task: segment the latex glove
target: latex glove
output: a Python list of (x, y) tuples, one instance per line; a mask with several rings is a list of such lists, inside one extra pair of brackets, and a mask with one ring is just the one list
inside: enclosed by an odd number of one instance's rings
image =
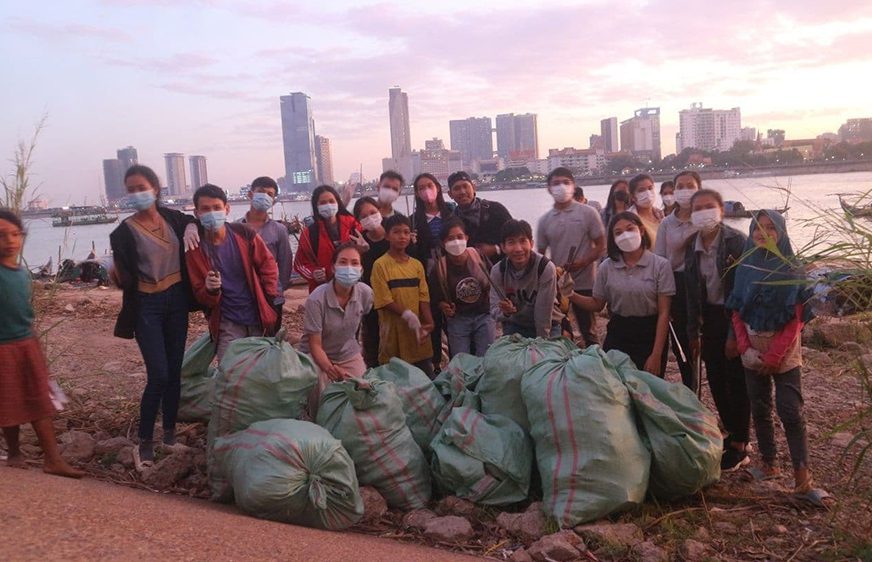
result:
[(406, 309), (401, 316), (401, 317), (407, 324), (410, 330), (414, 332), (418, 333), (422, 326), (420, 321), (416, 314), (413, 311)]
[(758, 371), (763, 368), (764, 364), (760, 352), (753, 348), (749, 347), (746, 351), (741, 354), (741, 360), (744, 367), (749, 370)]
[(558, 278), (558, 294), (562, 297), (568, 299), (574, 292), (574, 282), (572, 277), (569, 272), (564, 272), (563, 275)]
[(326, 282), (326, 270), (323, 268), (319, 268), (314, 270), (313, 270), (312, 274), (315, 281), (319, 283), (322, 283)]
[(365, 239), (362, 234), (350, 234), (350, 239), (354, 244), (360, 248), (361, 252), (366, 252), (370, 249), (370, 245)]
[(198, 248), (200, 239), (197, 226), (193, 223), (189, 223), (186, 227), (183, 236), (183, 243), (186, 252), (194, 250)]
[(214, 293), (221, 289), (221, 280), (220, 273), (216, 271), (208, 271), (205, 281), (205, 286), (207, 290)]

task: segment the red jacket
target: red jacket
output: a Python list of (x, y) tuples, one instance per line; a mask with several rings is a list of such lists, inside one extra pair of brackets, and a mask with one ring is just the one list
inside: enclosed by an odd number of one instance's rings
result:
[[(771, 340), (768, 350), (763, 354), (762, 359), (766, 365), (777, 368), (781, 365), (790, 346), (800, 334), (804, 325), (802, 321), (803, 305), (798, 303), (795, 308), (795, 317), (783, 327)], [(733, 311), (731, 319), (736, 337), (739, 352), (743, 353), (751, 347), (750, 339), (747, 327), (737, 311)]]
[[(234, 236), (245, 271), (248, 286), (257, 303), (259, 314), (265, 335), (273, 335), (277, 315), (271, 304), (276, 296), (278, 273), (276, 261), (262, 239), (250, 228), (238, 223), (226, 223), (227, 235)], [(205, 281), (208, 272), (214, 268), (204, 246), (210, 242), (203, 240), (198, 249), (186, 253), (185, 257), (191, 284), (195, 299), (205, 307), (211, 336), (216, 342), (220, 323), (220, 307), (221, 291), (213, 294), (206, 290)]]
[[(304, 278), (308, 281), (310, 293), (321, 283), (314, 280), (313, 271), (322, 267), (325, 271), (326, 277), (325, 283), (333, 278), (333, 266), (332, 266), (334, 247), (324, 220), (316, 219), (318, 227), (319, 239), (317, 245), (317, 256), (313, 247), (311, 237), (312, 227), (303, 229), (294, 261), (294, 269)], [(363, 229), (352, 215), (337, 215), (339, 227), (340, 243), (349, 241), (352, 230), (360, 233)]]

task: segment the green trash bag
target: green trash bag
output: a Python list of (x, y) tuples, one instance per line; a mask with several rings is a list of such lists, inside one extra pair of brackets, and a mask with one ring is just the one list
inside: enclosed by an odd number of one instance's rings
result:
[(531, 367), (547, 358), (562, 358), (577, 349), (576, 345), (565, 337), (548, 340), (540, 338), (530, 339), (515, 334), (502, 337), (495, 341), (486, 352), (483, 363), (484, 373), (479, 382), (476, 389), (481, 401), (481, 412), (487, 414), (498, 414), (507, 416), (527, 431), (531, 430), (526, 408), (521, 396), (521, 385), (522, 375)]
[(475, 389), (483, 373), (483, 358), (465, 353), (459, 353), (454, 356), (446, 367), (433, 382), (446, 401), (445, 405), (439, 413), (438, 422), (440, 426), (445, 423), (454, 408), (463, 407), (470, 408), (476, 411), (481, 411), (481, 401)]
[(252, 424), (249, 428), (217, 439), (214, 448), (214, 466), (230, 484), (236, 505), (247, 513), (260, 518), (324, 529), (339, 530), (352, 526), (363, 517), (364, 508), (352, 460), (341, 444), (324, 429), (310, 422), (285, 419), (273, 419)]
[(181, 370), (181, 383), (180, 400), (177, 420), (187, 422), (199, 422), (208, 423), (211, 415), (212, 396), (214, 379), (217, 369), (210, 366), (216, 354), (216, 346), (207, 332), (193, 343), (185, 352)]
[(354, 378), (328, 385), (321, 395), (316, 422), (342, 442), (355, 464), (360, 485), (371, 485), (377, 489), (390, 507), (405, 510), (424, 508), (431, 498), (430, 476), (424, 455), (407, 426), (401, 399), (394, 384), (385, 381)]
[(376, 379), (393, 383), (402, 401), (402, 407), (406, 417), (406, 422), (416, 442), (424, 453), (429, 453), (430, 442), (439, 429), (438, 415), (444, 406), (445, 400), (425, 373), (416, 367), (398, 358), (391, 358), (389, 362), (366, 372), (364, 378), (368, 380)]
[(590, 346), (583, 352), (577, 350), (567, 357), (542, 361), (525, 373), (522, 382), (523, 399), (529, 413), (538, 467), (542, 480), (544, 510), (559, 522), (561, 527), (571, 527), (583, 522), (594, 520), (641, 503), (644, 499), (648, 485), (651, 457), (638, 432), (629, 394), (621, 379), (598, 346)]
[[(636, 370), (630, 360), (617, 370), (623, 379), (634, 406), (637, 419), (652, 458), (651, 472), (648, 491), (657, 499), (670, 500), (691, 495), (719, 479), (723, 443), (716, 416), (703, 404), (699, 401), (694, 393), (682, 384), (670, 383), (643, 371)], [(611, 360), (613, 355), (620, 352), (610, 351), (608, 355)]]
[(471, 408), (457, 407), (452, 412), (431, 444), (433, 453), (430, 464), (434, 481), (440, 491), (478, 503), (490, 505), (506, 505), (526, 500), (529, 492), (533, 454), (532, 442), (523, 429), (507, 417), (495, 414), (485, 415)]

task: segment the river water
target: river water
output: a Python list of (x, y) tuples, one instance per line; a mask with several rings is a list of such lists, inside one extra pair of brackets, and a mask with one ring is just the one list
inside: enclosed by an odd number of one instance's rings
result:
[[(872, 171), (840, 174), (827, 174), (705, 180), (704, 187), (718, 190), (726, 200), (741, 201), (747, 209), (764, 208), (779, 208), (789, 204), (788, 229), (795, 245), (799, 247), (813, 238), (813, 227), (807, 221), (818, 216), (822, 209), (835, 209), (839, 207), (837, 193), (862, 193), (872, 189)], [(93, 246), (98, 256), (108, 254), (110, 233), (118, 224), (57, 228), (51, 226), (51, 218), (27, 220), (28, 235), (23, 255), (31, 267), (53, 258), (56, 266), (59, 253), (62, 259), (71, 258), (77, 260), (85, 259)], [(505, 205), (514, 217), (526, 220), (532, 224), (534, 233), (539, 218), (552, 206), (552, 199), (544, 189), (532, 189), (480, 192), (483, 198), (497, 201)], [(275, 207), (274, 212), (275, 217), (307, 216), (311, 214), (310, 202), (285, 202)], [(584, 186), (585, 194), (589, 199), (604, 203), (608, 193), (609, 185)], [(242, 216), (248, 208), (240, 202), (231, 206), (231, 218)], [(401, 212), (408, 212), (414, 200), (401, 198), (394, 207)], [(747, 232), (749, 219), (730, 219), (728, 224)]]

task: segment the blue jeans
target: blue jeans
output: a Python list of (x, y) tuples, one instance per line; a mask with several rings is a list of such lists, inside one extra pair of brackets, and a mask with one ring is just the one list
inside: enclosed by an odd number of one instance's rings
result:
[(459, 314), (447, 319), (447, 330), (450, 352), (452, 357), (458, 353), (473, 353), (473, 343), (474, 345), (474, 354), (480, 357), (484, 356), (488, 348), (495, 339), (495, 322), (488, 312), (480, 314)]
[(147, 383), (141, 400), (140, 413), (139, 438), (143, 441), (152, 441), (157, 412), (161, 409), (164, 430), (174, 430), (180, 398), (180, 373), (185, 350), (188, 326), (188, 297), (182, 283), (178, 283), (162, 292), (151, 294), (139, 293), (139, 307), (135, 330), (135, 337), (143, 357), (147, 373)]
[[(512, 322), (502, 322), (503, 332), (503, 336), (507, 335), (518, 334), (526, 338), (533, 338), (537, 337), (536, 331), (535, 327), (520, 326)], [(561, 336), (562, 332), (560, 323), (552, 321), (551, 328), (548, 337), (554, 338)]]

